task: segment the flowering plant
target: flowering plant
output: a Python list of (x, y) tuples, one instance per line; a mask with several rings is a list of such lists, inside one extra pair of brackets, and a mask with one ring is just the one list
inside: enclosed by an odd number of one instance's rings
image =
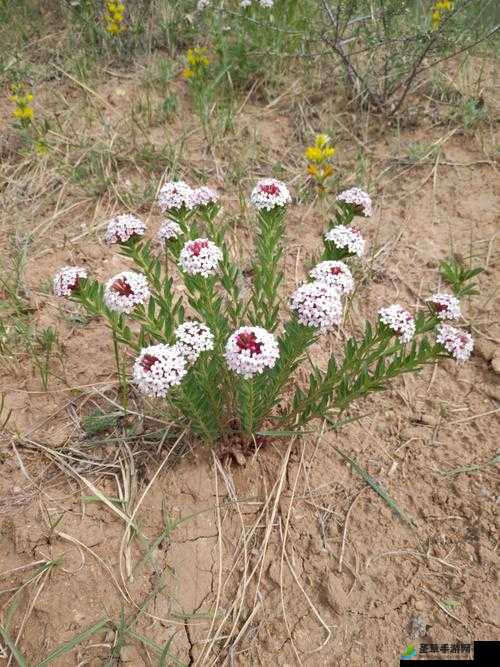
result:
[[(288, 297), (288, 304), (281, 296), (286, 212), (292, 198), (284, 182), (267, 178), (257, 183), (250, 196), (258, 222), (251, 286), (235, 262), (225, 241), (219, 194), (207, 187), (194, 189), (181, 180), (168, 183), (161, 188), (157, 204), (167, 217), (154, 241), (144, 239), (145, 226), (133, 215), (123, 215), (110, 221), (105, 240), (116, 244), (120, 255), (132, 261), (134, 270), (123, 271), (103, 285), (90, 278), (83, 267), (63, 267), (54, 279), (55, 294), (71, 298), (94, 316), (103, 316), (112, 333), (116, 349), (123, 344), (133, 352), (132, 382), (140, 393), (162, 403), (173, 421), (189, 426), (192, 433), (208, 444), (243, 436), (249, 442), (260, 434), (299, 433), (308, 421), (319, 416), (335, 421), (356, 399), (385, 388), (390, 380), (404, 373), (414, 372), (446, 355), (465, 362), (473, 350), (471, 335), (445, 322), (461, 318), (459, 298), (474, 292), (471, 282), (480, 269), (466, 270), (455, 262), (442, 264), (442, 275), (453, 292), (433, 294), (415, 315), (399, 304), (381, 304), (376, 323), (367, 322), (362, 337), (350, 337), (343, 351), (333, 354), (324, 369), (313, 361), (314, 344), (340, 325), (355, 283), (349, 263), (358, 262), (366, 243), (360, 231), (352, 225), (354, 218), (372, 214), (370, 195), (356, 188), (338, 194), (332, 226), (324, 235), (322, 260), (308, 272), (309, 278)], [(306, 362), (312, 366), (306, 383), (299, 384), (294, 378), (296, 369)]]

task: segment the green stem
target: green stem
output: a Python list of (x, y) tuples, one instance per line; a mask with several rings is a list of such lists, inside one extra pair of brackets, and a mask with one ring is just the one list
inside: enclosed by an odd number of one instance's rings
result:
[(119, 355), (119, 349), (118, 342), (116, 334), (116, 331), (113, 327), (112, 332), (113, 345), (115, 361), (118, 377), (123, 410), (126, 414), (128, 407), (128, 387), (126, 377), (121, 365)]

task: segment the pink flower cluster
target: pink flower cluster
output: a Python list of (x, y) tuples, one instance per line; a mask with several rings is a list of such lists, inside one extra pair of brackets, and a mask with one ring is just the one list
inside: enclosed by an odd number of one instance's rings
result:
[(269, 211), (277, 207), (282, 207), (291, 202), (291, 195), (286, 185), (277, 179), (269, 178), (258, 181), (251, 194), (251, 204), (258, 210), (265, 210)]
[(372, 213), (372, 202), (370, 196), (364, 191), (356, 187), (354, 187), (340, 193), (336, 198), (336, 200), (353, 208), (356, 213), (365, 217), (371, 217)]
[(144, 235), (146, 227), (144, 222), (132, 214), (121, 214), (110, 220), (108, 224), (105, 236), (105, 240), (107, 244), (120, 243), (124, 243), (134, 236), (141, 237)]
[(133, 379), (141, 393), (154, 398), (165, 397), (172, 387), (180, 384), (187, 372), (187, 364), (186, 359), (179, 347), (162, 344), (157, 344), (142, 349), (140, 355), (135, 362), (133, 369)]
[(395, 304), (379, 310), (379, 315), (380, 321), (391, 329), (399, 336), (402, 343), (407, 343), (411, 341), (415, 334), (416, 324), (413, 316), (399, 304)]
[(158, 197), (158, 205), (163, 212), (169, 212), (186, 210), (190, 211), (197, 207), (202, 207), (216, 204), (219, 199), (218, 193), (210, 187), (204, 186), (194, 189), (183, 181), (173, 181), (165, 184), (160, 190)]
[(315, 281), (310, 283), (306, 283), (299, 287), (290, 297), (290, 308), (295, 312), (300, 323), (306, 326), (314, 327), (324, 331), (329, 329), (333, 326), (339, 324), (342, 316), (342, 305), (339, 290), (324, 282)]
[(336, 289), (341, 293), (348, 294), (354, 290), (354, 280), (351, 272), (347, 265), (341, 261), (322, 261), (308, 273), (314, 279), (323, 282)]
[(440, 324), (437, 331), (436, 341), (443, 346), (445, 350), (459, 362), (463, 362), (467, 361), (472, 353), (474, 345), (472, 336), (467, 332), (447, 324)]
[(334, 244), (337, 248), (346, 250), (351, 255), (363, 256), (365, 249), (365, 241), (359, 231), (353, 227), (339, 225), (334, 227), (325, 234), (325, 240)]
[(53, 279), (53, 288), (55, 296), (70, 297), (73, 291), (78, 288), (81, 279), (86, 279), (88, 276), (87, 270), (82, 267), (78, 267), (64, 266), (55, 275)]
[(436, 313), (439, 319), (444, 320), (448, 319), (457, 320), (461, 317), (461, 312), (459, 299), (453, 295), (445, 293), (435, 293), (429, 300), (429, 302)]
[(165, 220), (161, 225), (159, 230), (157, 234), (157, 238), (160, 242), (164, 243), (178, 238), (183, 234), (182, 230), (180, 226), (177, 222), (169, 220)]
[(205, 277), (209, 277), (215, 275), (218, 270), (218, 266), (223, 257), (222, 250), (211, 241), (203, 237), (187, 242), (182, 249), (179, 258), (179, 267), (189, 275), (201, 275)]
[(190, 365), (195, 363), (202, 352), (214, 349), (214, 336), (207, 325), (194, 321), (186, 321), (175, 330), (176, 342), (176, 346), (182, 353)]
[(123, 271), (110, 279), (106, 284), (104, 292), (104, 300), (107, 306), (112, 310), (121, 313), (130, 314), (136, 306), (145, 304), (148, 300), (150, 296), (150, 291), (148, 283), (144, 275), (133, 271)]
[(247, 379), (274, 367), (279, 357), (279, 345), (273, 334), (258, 326), (252, 327), (246, 326), (238, 329), (228, 339), (225, 350), (225, 358), (228, 365), (231, 370)]

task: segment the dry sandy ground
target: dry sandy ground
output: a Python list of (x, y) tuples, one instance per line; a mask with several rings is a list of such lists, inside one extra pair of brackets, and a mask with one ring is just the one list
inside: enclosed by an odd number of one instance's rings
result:
[[(60, 558), (59, 564), (27, 585), (18, 596), (12, 631), (30, 662), (39, 660), (57, 645), (106, 616), (119, 625), (121, 609), (133, 632), (149, 639), (149, 645), (128, 634), (116, 658), (129, 665), (158, 665), (158, 650), (172, 636), (170, 651), (183, 664), (372, 666), (395, 664), (406, 643), (451, 643), (498, 638), (496, 468), (490, 463), (498, 453), (499, 346), (498, 297), (500, 270), (495, 238), (499, 231), (500, 183), (494, 158), (500, 139), (494, 125), (468, 134), (443, 128), (427, 115), (414, 127), (399, 131), (344, 133), (338, 145), (339, 169), (348, 176), (362, 147), (368, 155), (377, 213), (362, 226), (370, 245), (370, 259), (357, 271), (362, 284), (351, 308), (354, 328), (384, 304), (399, 301), (413, 307), (438, 286), (437, 263), (451, 251), (487, 268), (480, 278), (480, 294), (463, 306), (477, 343), (472, 360), (462, 367), (450, 361), (394, 383), (390, 391), (362, 402), (350, 414), (367, 416), (334, 434), (316, 423), (317, 433), (302, 441), (273, 440), (247, 456), (245, 466), (218, 460), (193, 442), (180, 455), (170, 439), (163, 443), (121, 437), (127, 427), (145, 431), (159, 426), (136, 415), (104, 435), (110, 442), (96, 443), (83, 432), (79, 418), (100, 406), (111, 411), (116, 397), (111, 348), (98, 321), (81, 327), (61, 318), (72, 310), (39, 289), (62, 263), (85, 262), (99, 278), (109, 276), (124, 265), (103, 243), (95, 228), (110, 213), (104, 197), (94, 208), (72, 187), (25, 217), (27, 227), (40, 226), (41, 232), (30, 251), (25, 279), (37, 323), (58, 326), (66, 355), (53, 366), (57, 375), (46, 394), (26, 357), (5, 363), (0, 382), (12, 412), (0, 452), (0, 559), (2, 576), (0, 598), (4, 610), (15, 589), (38, 573), (32, 562)], [(270, 163), (294, 154), (298, 165), (302, 150), (283, 102), (267, 110), (248, 105), (237, 121), (240, 135), (249, 127)], [(324, 223), (319, 205), (306, 203), (291, 208), (287, 233), (287, 290), (303, 277), (302, 268), (318, 247)], [(106, 629), (54, 665), (105, 665), (119, 633)], [(415, 522), (412, 529), (337, 455), (334, 445), (356, 458)], [(204, 150), (200, 133), (188, 139), (193, 168), (207, 169), (231, 208), (233, 196), (217, 177), (226, 166)], [(393, 160), (415, 141), (440, 142), (441, 150), (415, 165)], [(353, 327), (347, 322), (342, 332), (323, 341), (317, 358), (340, 346)], [(101, 493), (122, 503), (89, 502)], [(100, 92), (113, 106), (115, 91), (104, 87)], [(138, 532), (132, 537), (125, 517), (132, 515)], [(252, 237), (249, 225), (239, 232), (245, 244)], [(261, 172), (246, 175), (245, 190)], [(159, 142), (160, 129), (151, 129), (151, 140)], [(148, 222), (155, 229), (159, 219), (152, 214)], [(53, 219), (51, 205), (62, 213)], [(177, 527), (168, 522), (186, 517)]]

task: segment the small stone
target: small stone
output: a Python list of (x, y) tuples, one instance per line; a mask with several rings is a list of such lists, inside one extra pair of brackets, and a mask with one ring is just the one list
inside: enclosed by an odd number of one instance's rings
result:
[(427, 625), (425, 620), (421, 615), (416, 614), (410, 618), (409, 627), (410, 637), (415, 638), (425, 636), (427, 629)]
[(491, 361), (495, 355), (496, 349), (495, 344), (490, 341), (482, 339), (476, 339), (475, 344), (475, 352), (480, 356), (487, 362)]
[(500, 351), (497, 350), (494, 357), (492, 358), (491, 363), (491, 367), (496, 374), (500, 374)]

